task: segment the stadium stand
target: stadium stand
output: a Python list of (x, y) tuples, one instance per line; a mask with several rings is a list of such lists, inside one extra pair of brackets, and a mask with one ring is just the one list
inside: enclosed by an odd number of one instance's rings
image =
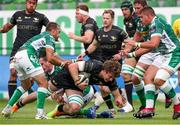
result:
[[(122, 1), (125, 1), (123, 0), (39, 0), (38, 9), (74, 9), (77, 4), (80, 3), (84, 3), (88, 4), (89, 8), (119, 8)], [(13, 10), (22, 9), (24, 8), (24, 4), (25, 0), (0, 0), (0, 10)], [(147, 0), (148, 4), (153, 7), (171, 7), (180, 6), (180, 0)]]

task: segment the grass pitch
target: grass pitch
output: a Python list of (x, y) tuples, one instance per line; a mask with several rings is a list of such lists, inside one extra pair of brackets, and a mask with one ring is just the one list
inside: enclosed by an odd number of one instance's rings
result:
[[(172, 105), (169, 109), (165, 109), (164, 107), (164, 103), (162, 102), (157, 102), (156, 107), (156, 115), (151, 119), (137, 119), (132, 116), (134, 114), (132, 113), (116, 113), (116, 118), (112, 119), (98, 119), (100, 118), (95, 119), (77, 118), (66, 118), (62, 117), (54, 119), (46, 120), (36, 120), (34, 119), (36, 112), (35, 103), (29, 104), (24, 107), (14, 114), (12, 116), (10, 119), (6, 119), (1, 116), (0, 117), (0, 124), (83, 124), (81, 125), (90, 124), (98, 124), (96, 125), (103, 124), (180, 124), (180, 118), (177, 120), (173, 120), (172, 117), (173, 110), (172, 109)], [(56, 105), (56, 103), (49, 100), (47, 102), (46, 100), (45, 111), (47, 112), (51, 111)], [(6, 105), (7, 101), (1, 100), (0, 101), (0, 110), (1, 112), (3, 108)], [(97, 112), (105, 111), (103, 110), (106, 109), (106, 106), (104, 105), (102, 105), (100, 109)], [(134, 102), (135, 108), (137, 111), (138, 107), (138, 102)], [(88, 105), (87, 108), (91, 106), (89, 105)]]

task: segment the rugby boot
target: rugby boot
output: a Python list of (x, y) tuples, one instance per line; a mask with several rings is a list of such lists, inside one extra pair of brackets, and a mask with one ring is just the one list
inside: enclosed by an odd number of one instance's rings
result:
[(166, 97), (165, 102), (165, 108), (169, 108), (171, 106), (172, 102), (172, 100), (170, 98)]
[(2, 111), (1, 113), (4, 118), (10, 118), (11, 113), (11, 109), (12, 107), (7, 105)]
[(174, 107), (174, 112), (172, 117), (173, 119), (177, 119), (180, 118), (180, 104), (176, 104), (178, 105), (174, 105), (173, 109)]
[(145, 108), (139, 112), (136, 117), (137, 118), (143, 119), (144, 118), (152, 118), (155, 114), (154, 110), (156, 109), (153, 108)]
[(141, 106), (137, 112), (133, 113), (133, 116), (137, 118), (138, 115), (140, 111), (144, 109), (145, 107), (146, 106)]

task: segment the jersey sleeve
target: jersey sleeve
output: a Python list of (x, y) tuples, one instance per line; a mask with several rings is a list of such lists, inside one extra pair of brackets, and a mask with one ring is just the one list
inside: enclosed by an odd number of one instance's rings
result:
[(121, 28), (120, 35), (120, 36), (123, 40), (128, 38), (128, 34), (122, 29)]
[(156, 22), (152, 24), (150, 28), (150, 37), (157, 36), (162, 36), (163, 32), (164, 29), (163, 24), (158, 21), (154, 21)]
[(49, 36), (50, 37), (46, 37), (46, 48), (50, 48), (54, 50), (55, 52), (55, 40), (53, 38)]
[(42, 22), (44, 26), (47, 26), (48, 22), (49, 24), (49, 19), (44, 15), (43, 14), (43, 18)]
[(107, 83), (110, 90), (113, 91), (117, 89), (118, 87), (117, 83), (114, 79), (112, 82), (109, 82)]
[(84, 29), (85, 32), (89, 31), (94, 32), (94, 24), (90, 23), (88, 23), (84, 25), (84, 26), (85, 31)]
[(91, 73), (95, 73), (100, 71), (102, 66), (102, 62), (95, 60), (88, 60), (90, 61), (86, 61), (84, 65), (84, 72)]
[(17, 13), (18, 12), (14, 13), (12, 17), (10, 18), (10, 22), (12, 25), (16, 25), (17, 21), (16, 23)]

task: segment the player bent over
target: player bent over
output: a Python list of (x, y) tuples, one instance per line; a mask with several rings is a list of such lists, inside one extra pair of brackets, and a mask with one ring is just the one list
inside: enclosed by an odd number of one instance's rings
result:
[(12, 97), (8, 102), (8, 103), (1, 113), (4, 117), (10, 117), (12, 107), (15, 103), (22, 95), (24, 93), (31, 87), (30, 77), (31, 78), (36, 81), (39, 87), (37, 91), (37, 113), (35, 117), (35, 119), (47, 119), (47, 118), (44, 113), (44, 107), (45, 99), (48, 93), (47, 87), (48, 83), (44, 75), (44, 72), (39, 62), (38, 57), (38, 53), (42, 48), (46, 48), (46, 56), (49, 62), (50, 62), (56, 65), (60, 65), (70, 63), (67, 61), (63, 60), (56, 55), (54, 54), (55, 50), (55, 41), (58, 41), (60, 30), (60, 28), (58, 24), (53, 22), (50, 22), (47, 26), (46, 31), (36, 36), (35, 36), (26, 42), (18, 51), (15, 56), (15, 67), (18, 73), (18, 75), (21, 81), (21, 86), (18, 87), (14, 93)]

